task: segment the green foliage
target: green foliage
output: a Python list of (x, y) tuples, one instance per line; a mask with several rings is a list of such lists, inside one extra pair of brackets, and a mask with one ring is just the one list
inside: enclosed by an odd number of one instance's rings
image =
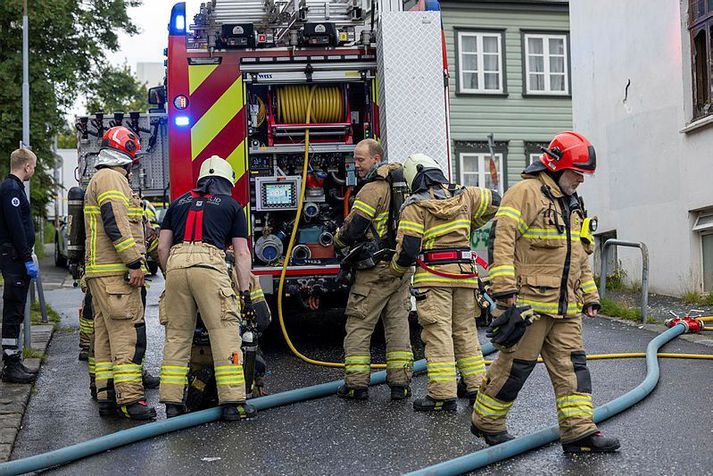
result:
[(625, 283), (626, 277), (626, 273), (621, 267), (617, 267), (612, 273), (607, 275), (607, 279), (606, 286), (607, 290), (618, 291), (626, 289), (626, 285)]
[(91, 91), (87, 99), (87, 113), (93, 113), (99, 111), (109, 113), (122, 111), (126, 113), (133, 111), (145, 111), (148, 107), (147, 98), (148, 94), (146, 84), (138, 81), (128, 65), (124, 63), (123, 67), (110, 65), (102, 68), (99, 74), (91, 84)]
[(625, 319), (639, 321), (641, 313), (639, 308), (630, 308), (627, 306), (616, 300), (608, 298), (602, 298), (601, 303), (602, 309), (599, 311), (606, 316), (617, 317)]
[(35, 349), (28, 348), (24, 348), (23, 351), (23, 357), (27, 359), (32, 358), (36, 358), (40, 359), (43, 363), (46, 362), (47, 358), (46, 354), (42, 352)]
[[(31, 305), (31, 313), (30, 315), (32, 324), (41, 324), (41, 312), (39, 302), (38, 300)], [(60, 321), (60, 317), (56, 311), (47, 303), (47, 309), (48, 321), (51, 323), (58, 324)]]
[(712, 292), (703, 296), (702, 303), (700, 304), (707, 306), (713, 306), (713, 292)]
[(682, 294), (680, 299), (681, 303), (685, 304), (689, 304), (696, 305), (701, 304), (703, 300), (703, 296), (699, 293), (695, 291), (687, 290)]
[[(140, 0), (28, 0), (30, 74), (30, 143), (38, 158), (38, 167), (31, 184), (31, 197), (34, 216), (44, 216), (52, 194), (51, 170), (55, 161), (51, 150), (53, 138), (65, 127), (64, 115), (80, 94), (86, 93), (92, 84), (88, 79), (96, 76), (106, 62), (105, 51), (116, 51), (119, 47), (118, 34), (123, 31), (133, 35), (138, 31), (129, 18), (127, 8), (142, 4)], [(22, 30), (23, 0), (1, 0), (0, 5), (0, 103), (0, 120), (3, 125), (0, 131), (0, 172), (3, 176), (8, 172), (8, 153), (17, 148), (22, 138)]]

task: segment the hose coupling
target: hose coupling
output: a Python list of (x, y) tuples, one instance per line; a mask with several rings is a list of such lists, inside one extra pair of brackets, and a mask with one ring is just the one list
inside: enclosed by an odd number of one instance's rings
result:
[(676, 325), (681, 324), (686, 328), (685, 333), (700, 333), (704, 328), (704, 323), (700, 319), (692, 318), (688, 316), (683, 317), (678, 317), (669, 319), (665, 321), (665, 325), (670, 328), (674, 327)]

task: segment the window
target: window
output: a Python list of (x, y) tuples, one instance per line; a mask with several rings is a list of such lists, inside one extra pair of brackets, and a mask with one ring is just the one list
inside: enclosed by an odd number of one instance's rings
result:
[(525, 149), (525, 153), (527, 165), (529, 165), (535, 162), (539, 161), (539, 158), (542, 153), (541, 148), (550, 145), (546, 142), (542, 142), (526, 141), (524, 143)]
[(701, 260), (703, 284), (703, 288), (704, 292), (709, 292), (713, 291), (713, 209), (709, 209), (698, 211), (692, 230), (700, 235), (701, 253)]
[(711, 62), (713, 58), (711, 51), (713, 44), (713, 0), (690, 0), (688, 26), (690, 36), (693, 89), (693, 120), (713, 113), (713, 105), (711, 99)]
[(540, 34), (528, 33), (524, 35), (526, 89), (526, 94), (539, 95), (569, 95), (569, 71), (567, 34)]
[[(460, 184), (468, 186), (476, 186), (490, 189), (494, 189), (491, 173), (491, 155), (488, 153), (459, 153), (460, 177)], [(497, 176), (497, 190), (502, 195), (504, 190), (503, 183), (503, 156), (500, 152), (493, 154), (494, 164)]]
[(457, 31), (458, 68), (458, 92), (468, 94), (504, 94), (502, 40), (502, 32), (483, 32)]

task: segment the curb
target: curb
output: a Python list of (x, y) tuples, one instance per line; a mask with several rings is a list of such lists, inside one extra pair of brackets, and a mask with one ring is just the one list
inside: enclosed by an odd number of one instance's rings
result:
[[(628, 325), (634, 327), (654, 333), (659, 334), (669, 329), (669, 328), (661, 324), (645, 324), (615, 317), (598, 314), (597, 317), (601, 317), (605, 319)], [(702, 334), (682, 334), (677, 338), (685, 341), (710, 347), (713, 347), (713, 338)]]
[[(22, 421), (33, 389), (35, 384), (11, 384), (0, 381), (0, 463), (9, 460), (18, 434), (22, 426)], [(54, 332), (54, 325), (32, 325), (32, 349), (45, 354)], [(24, 360), (25, 365), (32, 369), (39, 369), (41, 365), (41, 358), (29, 358)]]

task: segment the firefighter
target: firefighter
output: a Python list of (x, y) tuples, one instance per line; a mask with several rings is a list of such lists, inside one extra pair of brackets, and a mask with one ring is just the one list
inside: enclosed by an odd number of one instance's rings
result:
[(23, 365), (21, 352), (18, 345), (21, 325), (23, 321), (27, 297), (31, 279), (37, 278), (39, 272), (32, 256), (35, 239), (35, 234), (30, 205), (25, 192), (23, 182), (30, 180), (34, 173), (37, 159), (34, 153), (22, 147), (12, 152), (10, 158), (10, 172), (0, 186), (0, 265), (4, 281), (2, 327), (2, 381), (13, 383), (32, 383), (36, 377), (35, 373)]
[(398, 276), (402, 276), (415, 261), (418, 265), (413, 280), (418, 319), (421, 326), (428, 372), (427, 396), (414, 401), (413, 406), (415, 411), (453, 411), (457, 409), (457, 369), (466, 387), (466, 394), (472, 401), (485, 374), (485, 364), (476, 333), (475, 318), (479, 311), (475, 293), (478, 287), (475, 258), (470, 248), (470, 234), (488, 222), (495, 214), (501, 197), (488, 189), (450, 184), (434, 160), (422, 154), (412, 154), (404, 163), (404, 175), (412, 193), (402, 208), (397, 238), (397, 251), (391, 262), (390, 270)]
[(368, 387), (370, 380), (370, 341), (376, 325), (382, 317), (386, 343), (387, 381), (390, 387), (392, 400), (403, 400), (411, 395), (410, 384), (412, 376), (413, 356), (410, 341), (408, 316), (410, 308), (409, 285), (413, 270), (407, 269), (397, 278), (388, 272), (390, 254), (382, 261), (372, 255), (395, 247), (392, 222), (396, 218), (391, 211), (392, 191), (389, 178), (394, 171), (401, 172), (401, 164), (381, 164), (384, 151), (380, 144), (371, 138), (360, 142), (354, 149), (355, 168), (362, 182), (351, 211), (336, 234), (335, 243), (338, 249), (361, 246), (354, 283), (352, 284), (346, 310), (346, 336), (344, 341), (345, 363), (345, 384), (337, 390), (338, 397), (360, 400), (368, 398)]
[(165, 403), (167, 416), (172, 417), (186, 412), (185, 400), (191, 350), (198, 311), (209, 334), (219, 401), (222, 406), (223, 419), (231, 421), (254, 417), (257, 412), (252, 405), (247, 404), (241, 350), (239, 300), (232, 286), (225, 262), (225, 246), (233, 243), (236, 259), (235, 265), (243, 307), (243, 318), (253, 319), (254, 311), (249, 290), (251, 257), (247, 242), (247, 223), (241, 205), (230, 196), (236, 178), (232, 167), (219, 156), (211, 156), (201, 166), (196, 188), (175, 200), (166, 212), (159, 238), (159, 255), (162, 268), (166, 270), (166, 289), (164, 299), (166, 330), (166, 340), (161, 371), (160, 400)]
[[(512, 439), (506, 428), (507, 414), (524, 383), (535, 366), (539, 355), (543, 358), (554, 389), (563, 450), (568, 453), (616, 451), (619, 447), (618, 439), (601, 435), (593, 421), (591, 381), (582, 340), (582, 314), (594, 317), (600, 308), (599, 297), (588, 260), (589, 224), (583, 204), (575, 189), (584, 181), (584, 174), (594, 174), (596, 166), (595, 150), (586, 138), (574, 131), (557, 134), (538, 160), (523, 170), (523, 181), (510, 188), (504, 197), (491, 231), (491, 269), (492, 289), (498, 308), (489, 331), (493, 341), (501, 350), (479, 392), (472, 416), (472, 431), (492, 446)], [(525, 316), (533, 312), (537, 319)]]
[(142, 382), (143, 361), (146, 348), (146, 332), (141, 294), (146, 271), (143, 214), (140, 197), (130, 189), (128, 178), (129, 170), (141, 152), (141, 146), (136, 135), (124, 126), (117, 126), (105, 131), (95, 165), (97, 171), (89, 182), (85, 195), (84, 208), (85, 229), (87, 230), (84, 281), (91, 295), (94, 318), (95, 375), (100, 416), (114, 415), (117, 404), (122, 415), (131, 419), (142, 420), (155, 419), (155, 409), (147, 405)]
[[(97, 400), (96, 382), (95, 378), (96, 370), (96, 359), (94, 353), (94, 322), (91, 292), (87, 288), (79, 312), (80, 334), (80, 349), (78, 360), (83, 361), (88, 361), (88, 369), (90, 380), (90, 393), (93, 399)], [(158, 264), (158, 234), (151, 219), (157, 215), (150, 213), (151, 205), (144, 199), (142, 203), (144, 211), (144, 228), (146, 255)], [(145, 368), (142, 372), (142, 381), (145, 389), (157, 389), (159, 385), (159, 378), (151, 375)], [(145, 311), (147, 290), (145, 285), (141, 290), (142, 303)]]
[[(218, 404), (213, 358), (210, 345), (209, 336), (200, 318), (194, 335), (188, 374), (188, 387), (186, 399), (186, 405), (189, 412), (213, 407)], [(256, 341), (267, 328), (271, 322), (271, 312), (257, 277), (251, 273), (250, 278), (250, 295), (255, 312), (254, 323), (241, 322), (241, 329), (253, 332)], [(254, 374), (252, 378), (252, 389), (248, 388), (248, 368), (243, 368), (246, 375), (246, 391), (251, 398), (268, 395), (265, 387), (266, 361), (258, 349), (254, 363)], [(239, 287), (236, 274), (234, 270), (234, 254), (226, 251), (226, 261), (232, 269), (230, 272), (234, 290), (239, 294)], [(248, 356), (244, 347), (244, 354), (246, 364)]]

